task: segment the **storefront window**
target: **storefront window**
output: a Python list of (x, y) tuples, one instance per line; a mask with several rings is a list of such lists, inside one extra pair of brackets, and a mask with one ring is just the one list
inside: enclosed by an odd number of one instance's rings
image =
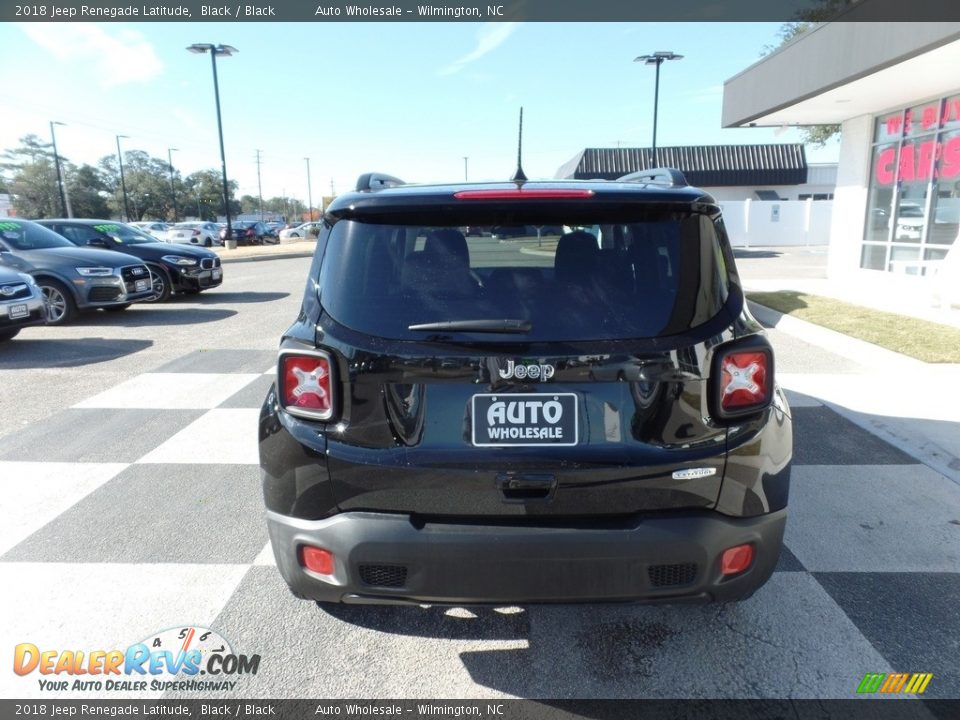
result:
[(876, 119), (867, 211), (861, 256), (861, 268), (911, 274), (925, 274), (930, 268), (926, 261), (941, 261), (960, 233), (960, 94), (884, 115)]

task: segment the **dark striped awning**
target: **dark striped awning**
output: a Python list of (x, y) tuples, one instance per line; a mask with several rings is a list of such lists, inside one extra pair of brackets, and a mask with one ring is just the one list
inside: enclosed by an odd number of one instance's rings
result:
[(766, 145), (732, 145), (667, 147), (657, 148), (657, 163), (654, 163), (651, 148), (587, 148), (563, 165), (557, 172), (557, 179), (599, 179), (614, 180), (623, 175), (654, 167), (672, 167), (682, 171), (691, 185), (702, 187), (727, 186), (772, 186), (804, 184), (807, 180), (807, 164), (803, 144), (770, 144)]

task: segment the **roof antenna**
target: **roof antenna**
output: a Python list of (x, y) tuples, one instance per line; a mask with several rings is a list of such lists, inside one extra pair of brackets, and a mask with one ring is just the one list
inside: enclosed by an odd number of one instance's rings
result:
[(520, 111), (519, 129), (518, 142), (518, 167), (511, 181), (516, 183), (520, 188), (528, 179), (522, 168), (522, 133), (523, 109), (521, 106)]

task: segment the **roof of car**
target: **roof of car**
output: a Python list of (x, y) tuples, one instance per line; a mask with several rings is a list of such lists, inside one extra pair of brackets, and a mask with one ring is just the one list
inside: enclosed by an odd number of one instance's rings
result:
[[(367, 207), (387, 205), (400, 206), (412, 203), (430, 205), (464, 202), (483, 202), (482, 193), (508, 192), (517, 191), (517, 198), (508, 200), (491, 195), (489, 202), (522, 202), (523, 192), (531, 192), (531, 201), (545, 199), (535, 197), (532, 191), (590, 191), (591, 195), (582, 198), (561, 200), (573, 203), (607, 201), (676, 204), (696, 204), (715, 205), (715, 199), (704, 190), (686, 185), (675, 185), (657, 182), (578, 180), (548, 180), (544, 181), (528, 181), (521, 186), (513, 182), (486, 183), (414, 184), (400, 184), (385, 186), (381, 189), (350, 192), (336, 198), (326, 211), (334, 216), (350, 215)], [(454, 195), (466, 191), (481, 191), (472, 200), (460, 200)]]

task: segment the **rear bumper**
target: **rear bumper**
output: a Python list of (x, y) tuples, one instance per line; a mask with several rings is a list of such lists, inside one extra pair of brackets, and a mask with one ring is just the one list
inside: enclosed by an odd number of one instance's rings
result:
[[(786, 519), (786, 510), (751, 518), (731, 518), (710, 512), (675, 514), (641, 519), (614, 527), (556, 527), (430, 522), (417, 527), (407, 515), (360, 512), (345, 513), (320, 521), (302, 520), (267, 511), (267, 521), (278, 568), (295, 595), (327, 602), (460, 604), (616, 601), (664, 602), (745, 600), (771, 576), (779, 555)], [(755, 558), (751, 568), (736, 577), (722, 579), (719, 558), (724, 549), (744, 543), (754, 543)], [(318, 575), (300, 566), (298, 547), (305, 544), (321, 547), (335, 554), (334, 573), (329, 576)]]

